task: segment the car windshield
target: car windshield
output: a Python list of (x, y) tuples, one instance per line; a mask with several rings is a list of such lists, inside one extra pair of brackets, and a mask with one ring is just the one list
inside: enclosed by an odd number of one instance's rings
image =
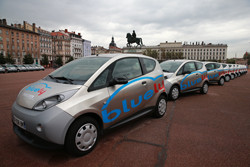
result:
[(102, 65), (110, 59), (109, 57), (85, 57), (87, 58), (83, 58), (75, 60), (65, 65), (57, 70), (53, 72), (45, 78), (45, 80), (49, 80), (55, 82), (63, 83), (68, 84), (76, 84), (81, 85), (85, 83)]
[(163, 71), (165, 72), (174, 73), (179, 67), (183, 62), (181, 61), (164, 61), (166, 62), (162, 62), (160, 65)]

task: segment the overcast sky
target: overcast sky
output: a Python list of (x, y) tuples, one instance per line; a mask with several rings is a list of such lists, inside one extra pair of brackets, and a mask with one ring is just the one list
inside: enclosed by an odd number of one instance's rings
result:
[(182, 42), (196, 42), (196, 41), (215, 44), (222, 43), (228, 45), (228, 58), (235, 57), (242, 57), (246, 51), (250, 52), (250, 0), (124, 0), (33, 0), (0, 0), (0, 19), (6, 18), (9, 25), (12, 23), (19, 23), (23, 24), (23, 20), (29, 23), (34, 23), (44, 29), (57, 31), (60, 29), (67, 29), (70, 31), (80, 32), (83, 38), (91, 41), (92, 46), (98, 45), (108, 48), (112, 35), (118, 47), (122, 48), (127, 44), (126, 34), (135, 30), (138, 37), (142, 37), (144, 45), (148, 46), (157, 45), (163, 42), (167, 41), (171, 42), (175, 41)]

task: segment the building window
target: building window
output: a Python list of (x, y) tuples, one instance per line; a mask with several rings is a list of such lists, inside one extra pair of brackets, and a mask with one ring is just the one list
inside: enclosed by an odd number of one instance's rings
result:
[(2, 31), (0, 28), (0, 33), (1, 35)]
[(10, 32), (6, 31), (6, 35), (9, 35), (9, 33)]

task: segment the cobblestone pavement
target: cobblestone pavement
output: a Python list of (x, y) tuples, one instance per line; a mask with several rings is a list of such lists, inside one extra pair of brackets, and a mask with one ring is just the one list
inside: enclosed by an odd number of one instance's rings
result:
[(68, 155), (63, 149), (53, 150), (46, 150), (35, 148), (21, 141), (13, 132), (11, 118), (11, 107), (19, 91), (28, 84), (34, 82), (52, 72), (52, 68), (39, 72), (26, 72), (20, 73), (0, 74), (0, 130), (1, 134), (0, 141), (0, 167), (25, 166), (73, 166), (96, 167), (94, 166), (107, 167), (141, 167), (163, 166), (170, 167), (197, 167), (201, 166), (206, 167), (250, 167), (250, 77), (249, 73), (233, 80), (223, 86), (214, 85), (210, 85), (209, 90), (207, 95), (202, 95), (197, 92), (182, 95), (176, 102), (169, 101), (167, 111), (164, 117), (160, 119), (155, 119), (149, 116), (144, 117), (117, 128), (112, 131), (108, 132), (102, 137), (94, 151), (84, 157), (74, 158)]

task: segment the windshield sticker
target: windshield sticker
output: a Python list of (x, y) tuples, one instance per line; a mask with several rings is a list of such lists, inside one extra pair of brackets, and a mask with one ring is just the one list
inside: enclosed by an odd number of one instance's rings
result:
[[(39, 96), (46, 92), (47, 90), (45, 88), (51, 89), (51, 87), (49, 87), (47, 83), (37, 83), (35, 84), (30, 86), (25, 90), (30, 91), (37, 92), (38, 93), (38, 97)], [(41, 88), (37, 88), (36, 86), (38, 85), (42, 85), (44, 87)]]
[[(119, 117), (122, 111), (122, 110), (118, 109), (115, 109), (109, 112), (107, 110), (109, 104), (114, 97), (123, 89), (133, 83), (141, 80), (148, 79), (155, 81), (159, 78), (162, 78), (163, 76), (164, 75), (160, 75), (155, 78), (151, 77), (144, 77), (132, 80), (126, 84), (123, 85), (114, 92), (109, 98), (106, 103), (106, 104), (103, 105), (102, 110), (103, 123), (108, 123), (113, 121)], [(162, 80), (162, 83), (154, 83), (154, 90), (148, 90), (144, 95), (140, 95), (137, 99), (139, 99), (139, 101), (136, 105), (134, 99), (130, 101), (130, 103), (129, 104), (128, 102), (125, 98), (122, 102), (122, 104), (123, 112), (129, 112), (131, 108), (134, 108), (138, 106), (142, 103), (143, 100), (148, 100), (155, 94), (153, 93), (157, 93), (161, 90), (165, 91), (164, 80)], [(111, 119), (107, 118), (114, 113), (117, 115)], [(128, 103), (129, 105), (130, 104), (130, 109), (128, 105)]]

